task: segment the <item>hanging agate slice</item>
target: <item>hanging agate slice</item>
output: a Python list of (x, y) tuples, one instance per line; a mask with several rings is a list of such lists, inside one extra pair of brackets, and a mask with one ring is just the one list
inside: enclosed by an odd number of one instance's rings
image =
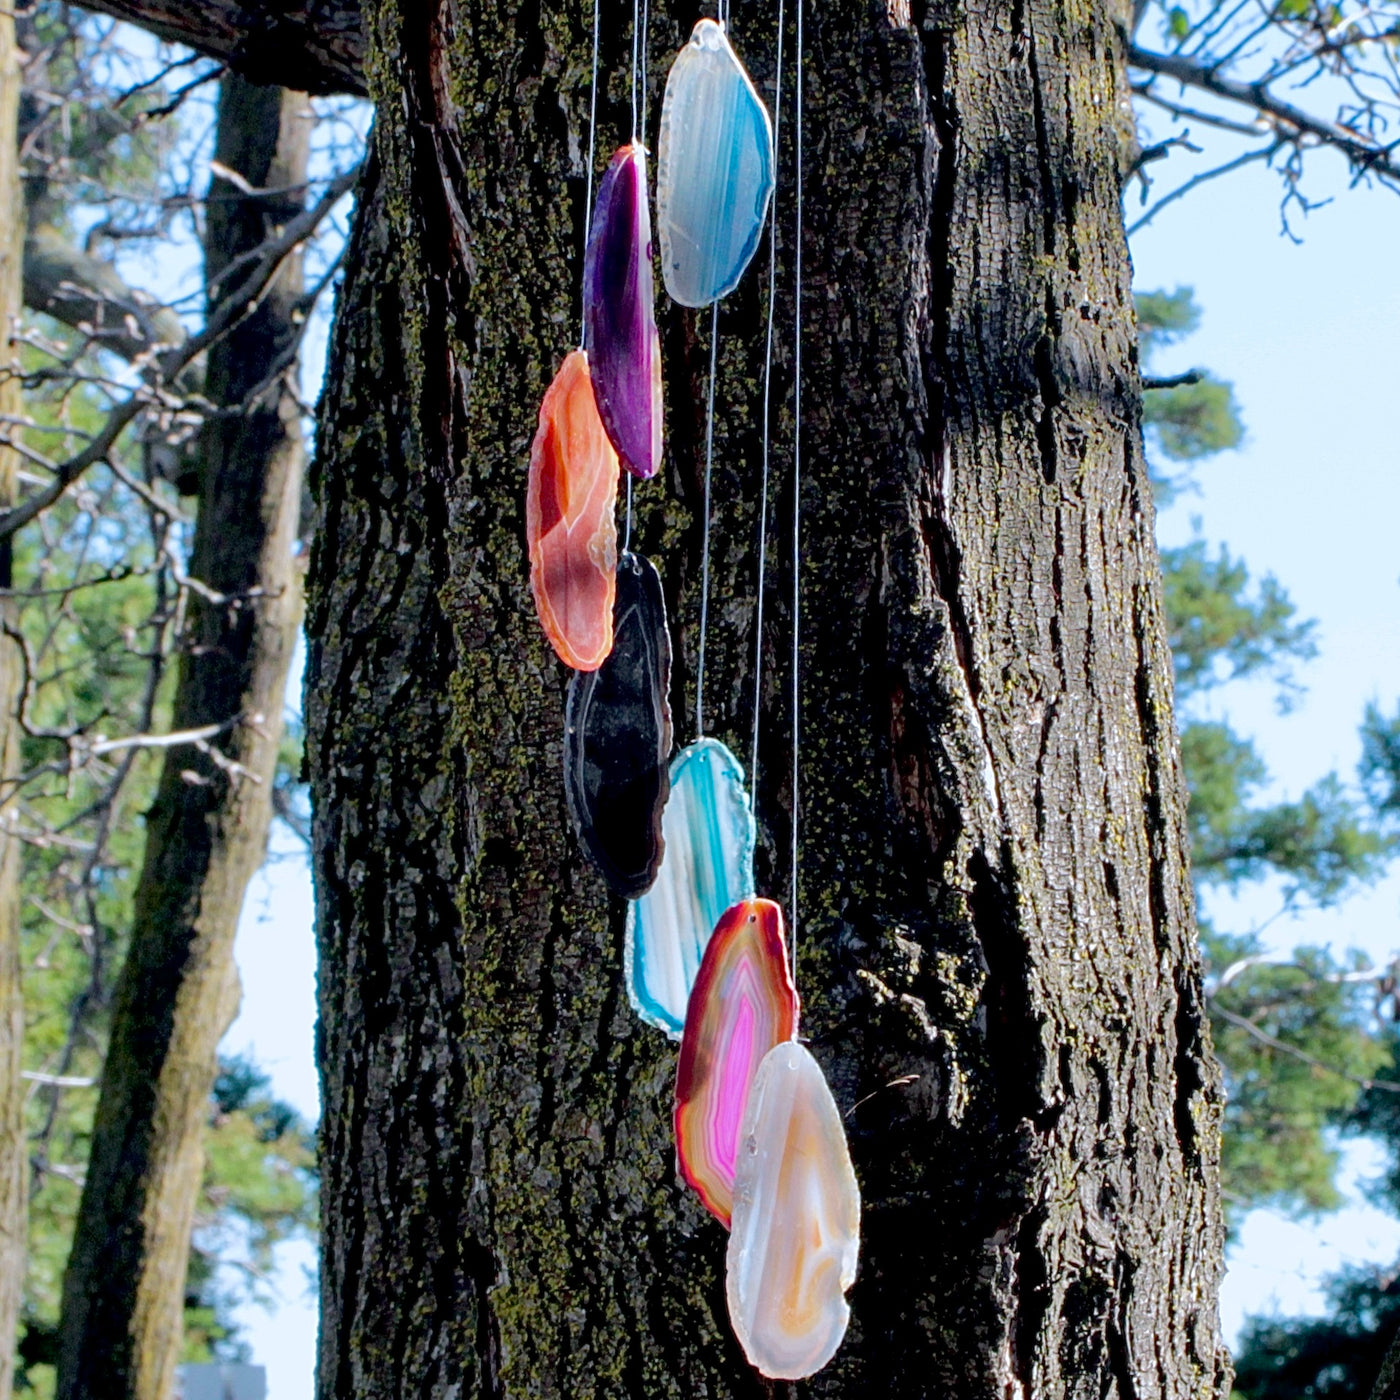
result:
[(545, 395), (531, 452), (526, 503), (526, 530), (531, 566), (531, 584), (539, 621), (560, 659), (578, 671), (596, 670), (611, 650), (616, 563), (615, 501), (620, 467), (597, 412), (585, 352), (569, 353)]
[(645, 149), (635, 140), (615, 153), (601, 181), (585, 257), (584, 278), (585, 341), (600, 418), (624, 466), (641, 480), (652, 477), (660, 467), (662, 448), (662, 389), (660, 344), (654, 317), (651, 223), (648, 209)]
[(859, 1246), (860, 1200), (839, 1113), (819, 1066), (805, 1048), (794, 1041), (775, 1047), (762, 1060), (749, 1095), (736, 1171), (732, 1227), (727, 1256), (727, 1292), (731, 1324), (750, 1361), (765, 1377), (800, 1380), (822, 1368), (841, 1346), (850, 1314), (844, 1295), (854, 1279)]
[(683, 306), (704, 307), (734, 289), (757, 248), (774, 184), (773, 134), (769, 115), (722, 29), (714, 20), (701, 19), (671, 68), (666, 87), (660, 124), (657, 202), (663, 277), (669, 295)]
[(721, 917), (706, 948), (689, 1002), (678, 1066), (674, 1120), (679, 1170), (707, 1207), (727, 1228), (730, 1224), (740, 1132), (754, 1076), (767, 1051), (797, 1035), (799, 1003), (789, 970), (780, 906), (768, 899), (751, 899), (737, 904)]
[(612, 651), (596, 671), (574, 674), (568, 690), (564, 747), (564, 772), (567, 803), (582, 846), (610, 886), (625, 898), (636, 898), (652, 886), (663, 855), (662, 819), (670, 784), (667, 766), (673, 741), (668, 697), (671, 653), (661, 582), (654, 566), (646, 559), (625, 551), (618, 563)]
[(671, 792), (663, 818), (664, 855), (654, 886), (629, 906), (624, 954), (625, 975), (629, 998), (641, 1018), (678, 1038), (683, 1028), (691, 990), (716, 921), (734, 904), (753, 896), (754, 823), (740, 765), (727, 748), (714, 739), (702, 738), (684, 749), (670, 765)]

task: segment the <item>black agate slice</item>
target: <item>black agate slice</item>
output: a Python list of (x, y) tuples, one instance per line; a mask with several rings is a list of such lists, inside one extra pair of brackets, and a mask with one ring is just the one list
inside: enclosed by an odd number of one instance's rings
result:
[(634, 900), (654, 883), (663, 856), (662, 817), (670, 786), (668, 763), (672, 745), (672, 725), (668, 701), (671, 650), (660, 578), (654, 566), (645, 558), (624, 551), (618, 562), (613, 620), (614, 649), (596, 671), (574, 673), (568, 689), (564, 746), (565, 793), (579, 839), (594, 865), (618, 894)]

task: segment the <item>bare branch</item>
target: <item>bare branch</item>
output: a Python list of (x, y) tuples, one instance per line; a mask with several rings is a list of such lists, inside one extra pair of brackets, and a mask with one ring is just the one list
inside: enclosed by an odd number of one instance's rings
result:
[(164, 40), (184, 44), (222, 63), (252, 82), (319, 94), (342, 93), (365, 96), (363, 23), (359, 0), (84, 0), (85, 8), (133, 23)]
[(1134, 43), (1127, 46), (1130, 66), (1171, 79), (1184, 85), (1251, 108), (1267, 120), (1282, 139), (1294, 140), (1305, 135), (1344, 154), (1357, 173), (1371, 173), (1393, 181), (1400, 181), (1400, 161), (1396, 157), (1397, 143), (1383, 146), (1350, 129), (1307, 112), (1273, 93), (1267, 82), (1247, 82), (1223, 75), (1218, 63), (1207, 63), (1184, 55), (1155, 53)]
[[(220, 302), (201, 331), (159, 358), (161, 379), (168, 384), (176, 381), (181, 371), (206, 349), (227, 334), (261, 298), (285, 258), (314, 232), (336, 203), (352, 188), (359, 171), (350, 170), (337, 177), (314, 206), (287, 223), (278, 237), (268, 242), (249, 275)], [(0, 517), (0, 538), (8, 537), (51, 505), (90, 467), (106, 459), (122, 433), (141, 411), (154, 403), (150, 390), (137, 390), (109, 413), (105, 426), (82, 451), (54, 468), (54, 479), (49, 487), (31, 496)]]
[(1355, 1075), (1329, 1064), (1297, 1047), (1276, 1038), (1246, 1018), (1222, 1006), (1212, 997), (1210, 1003), (1213, 1012), (1229, 1023), (1243, 1030), (1269, 1047), (1303, 1062), (1315, 1068), (1343, 1079), (1365, 1089), (1378, 1089), (1400, 1094), (1400, 1082), (1373, 1079)]
[(185, 328), (176, 314), (128, 286), (111, 265), (74, 247), (53, 229), (38, 227), (26, 237), (23, 268), (25, 304), (33, 310), (43, 312), (89, 336), (94, 344), (132, 361), (158, 348), (182, 345), (186, 337)]
[(1172, 376), (1160, 377), (1144, 376), (1140, 382), (1144, 391), (1165, 390), (1200, 383), (1204, 377), (1204, 372), (1198, 369), (1192, 369)]

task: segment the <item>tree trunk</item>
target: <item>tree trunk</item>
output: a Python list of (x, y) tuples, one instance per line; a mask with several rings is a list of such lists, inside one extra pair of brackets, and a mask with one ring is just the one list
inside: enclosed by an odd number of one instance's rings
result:
[[(0, 540), (0, 636), (0, 1400), (9, 1400), (12, 1390), (17, 1322), (26, 1268), (28, 1157), (24, 1126), (24, 1092), (21, 1078), (24, 1016), (20, 976), (19, 864), (20, 844), (14, 830), (16, 807), (13, 779), (19, 772), (19, 697), (22, 684), (21, 657), (6, 631), (15, 624), (15, 609), (7, 591), (12, 587), (12, 541)], [(24, 200), (19, 174), (17, 128), (21, 83), (12, 10), (0, 12), (0, 414), (6, 417), (0, 435), (7, 439), (19, 431), (17, 420), (23, 408), (18, 377), (19, 349), (11, 340), (21, 312), (21, 267), (24, 236)], [(0, 441), (0, 513), (15, 504), (17, 452)]]
[[(120, 978), (86, 1181), (65, 1281), (57, 1394), (65, 1400), (166, 1400), (181, 1349), (185, 1278), (217, 1046), (236, 1009), (239, 992), (232, 945), (246, 887), (264, 855), (287, 675), (301, 613), (301, 565), (295, 554), (304, 454), (292, 369), (265, 385), (268, 368), (298, 330), (302, 276), (299, 258), (286, 263), (266, 298), (209, 357), (205, 389), (212, 402), (243, 410), (211, 421), (205, 431), (198, 516), (190, 572), (216, 595), (195, 600), (191, 644), (182, 661), (172, 723), (177, 730), (225, 725), (206, 750), (170, 748), (148, 824), (145, 863), (135, 896), (130, 950)], [(251, 198), (220, 178), (213, 181), (207, 206), (206, 275), (214, 301), (219, 275), (297, 213), (303, 201), (311, 116), (305, 96), (226, 77), (221, 87), (216, 157), (254, 186), (284, 193)]]
[[(1230, 1376), (1215, 1317), (1222, 1244), (1217, 1175), (1220, 1092), (1201, 996), (1152, 511), (1141, 449), (1136, 341), (1118, 193), (1132, 153), (1131, 119), (1112, 0), (1066, 9), (1047, 0), (964, 0), (933, 9), (899, 0), (829, 0), (807, 13), (799, 983), (804, 1031), (845, 1113), (864, 1203), (864, 1245), (846, 1345), (801, 1394), (962, 1400), (1224, 1396)], [(748, 1369), (726, 1323), (723, 1233), (677, 1179), (669, 1127), (675, 1048), (632, 1016), (621, 986), (623, 910), (583, 862), (567, 821), (559, 765), (565, 677), (532, 618), (523, 535), (524, 471), (539, 398), (577, 330), (591, 15), (588, 4), (482, 7), (378, 0), (366, 34), (380, 119), (342, 299), (320, 435), (307, 706), (319, 910), (323, 1148), (322, 1400), (427, 1396), (707, 1397), (780, 1394)], [(757, 268), (722, 307), (706, 707), (713, 733), (746, 755), (752, 675), (764, 278)], [(669, 450), (665, 480), (639, 488), (637, 542), (662, 568), (673, 625), (678, 742), (693, 737), (707, 314), (664, 308)], [(788, 566), (771, 538), (757, 886), (780, 897), (788, 890)], [(598, 159), (627, 134), (628, 14), (605, 7)], [(773, 7), (736, 4), (731, 29), (762, 93), (772, 96)], [(694, 5), (652, 6), (653, 128), (665, 66), (697, 17)], [(781, 158), (782, 277), (791, 284), (792, 108)], [(775, 518), (789, 518), (793, 473), (779, 468)], [(791, 463), (791, 423), (784, 418), (774, 461)]]

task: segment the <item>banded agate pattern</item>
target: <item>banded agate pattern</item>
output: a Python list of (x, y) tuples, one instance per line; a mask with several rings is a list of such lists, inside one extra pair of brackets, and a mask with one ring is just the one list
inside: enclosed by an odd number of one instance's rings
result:
[(599, 188), (584, 264), (584, 304), (585, 338), (598, 410), (606, 431), (625, 468), (641, 479), (652, 478), (661, 464), (663, 403), (660, 341), (655, 321), (651, 222), (648, 208), (646, 150), (635, 140), (614, 153)]
[(689, 1002), (678, 1066), (674, 1120), (679, 1170), (707, 1207), (727, 1228), (730, 1223), (740, 1133), (754, 1076), (768, 1050), (796, 1036), (800, 1003), (790, 974), (780, 906), (765, 898), (740, 902), (721, 917), (706, 948)]
[(611, 649), (617, 554), (614, 512), (619, 473), (618, 458), (605, 432), (597, 410), (586, 353), (576, 350), (568, 355), (543, 398), (531, 452), (526, 501), (526, 532), (531, 564), (531, 585), (539, 621), (560, 659), (577, 671), (597, 669)]
[(731, 1234), (727, 1254), (727, 1296), (732, 1326), (750, 1362), (764, 1375), (776, 1379), (802, 1379), (821, 1369), (838, 1350), (850, 1318), (845, 1293), (854, 1280), (859, 1246), (860, 1201), (839, 1112), (819, 1066), (805, 1047), (792, 1040), (769, 1051), (760, 1065), (749, 1096), (736, 1172)]
[(612, 651), (596, 671), (575, 673), (571, 678), (566, 705), (564, 764), (565, 796), (581, 845), (612, 888), (626, 899), (645, 893), (654, 881), (663, 853), (662, 819), (669, 788), (668, 762), (673, 742), (669, 697), (671, 650), (661, 581), (655, 567), (646, 558), (624, 551), (618, 563)]
[(707, 18), (700, 20), (669, 71), (663, 102), (658, 147), (658, 224), (664, 285), (674, 301), (690, 307), (706, 306), (735, 289), (757, 248), (774, 185), (773, 133), (769, 115), (721, 26)]
[(624, 954), (624, 971), (630, 1002), (644, 1020), (678, 1038), (683, 1030), (691, 989), (716, 922), (729, 907), (754, 895), (753, 861), (755, 826), (739, 762), (721, 742), (702, 737), (677, 755), (670, 767), (671, 791), (663, 818), (664, 855), (653, 887), (628, 908)]

